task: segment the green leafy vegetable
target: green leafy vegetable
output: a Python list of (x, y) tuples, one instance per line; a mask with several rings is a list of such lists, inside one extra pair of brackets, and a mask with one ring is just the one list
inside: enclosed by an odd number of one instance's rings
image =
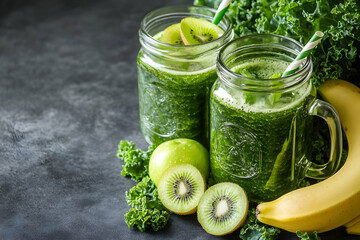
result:
[(299, 232), (301, 231), (297, 231), (296, 233), (299, 238), (303, 240), (320, 240), (322, 239), (318, 236), (316, 231), (315, 231), (311, 234), (309, 235), (307, 232), (303, 233)]
[(137, 181), (141, 181), (144, 177), (148, 176), (148, 170), (149, 160), (151, 155), (155, 148), (155, 145), (150, 145), (148, 150), (149, 151), (145, 152), (140, 149), (135, 149), (135, 144), (130, 141), (120, 141), (118, 147), (117, 156), (124, 161), (123, 169), (121, 173), (124, 176), (130, 176), (132, 180)]
[[(249, 1), (251, 0), (233, 0), (227, 12), (227, 14), (232, 22), (234, 31), (236, 36), (241, 36), (254, 33), (272, 33), (287, 36), (297, 40), (304, 44), (308, 41), (315, 32), (319, 30), (324, 32), (324, 36), (321, 42), (312, 55), (314, 66), (314, 73), (311, 78), (317, 87), (327, 79), (337, 79), (341, 78), (353, 82), (359, 86), (360, 72), (360, 1), (356, 0), (281, 0), (283, 1), (271, 0), (267, 1), (261, 0)], [(195, 4), (208, 6), (218, 8), (219, 0), (196, 0)]]
[(247, 220), (246, 220), (245, 224), (241, 229), (239, 236), (240, 239), (247, 240), (273, 240), (277, 239), (279, 234), (280, 234), (280, 230), (278, 228), (269, 226), (262, 223), (257, 220), (256, 215), (256, 210), (254, 207), (252, 210), (248, 212)]
[(154, 183), (151, 181), (150, 177), (147, 176), (133, 188), (126, 192), (126, 200), (129, 206), (139, 209), (143, 208), (152, 209), (156, 208), (157, 209), (161, 210), (165, 210), (165, 208), (161, 202), (158, 196), (158, 192), (156, 187)]
[(147, 230), (150, 228), (154, 230), (154, 231), (158, 231), (162, 229), (166, 226), (170, 213), (166, 211), (163, 210), (163, 211), (156, 209), (151, 210), (147, 209), (136, 209), (132, 208), (125, 214), (125, 218), (126, 222), (130, 228), (135, 227), (136, 227), (142, 232)]
[(170, 212), (165, 209), (158, 196), (157, 189), (155, 185), (151, 180), (149, 176), (146, 177), (134, 187), (127, 192), (126, 193), (126, 201), (132, 208), (126, 213), (124, 217), (126, 222), (129, 227), (137, 227), (141, 231), (145, 231), (151, 228), (155, 231), (161, 230), (166, 226)]
[(129, 206), (132, 207), (124, 216), (127, 225), (131, 228), (136, 227), (141, 231), (145, 231), (149, 229), (156, 231), (163, 229), (167, 224), (170, 213), (163, 205), (159, 199), (157, 189), (155, 185), (151, 180), (148, 174), (148, 170), (149, 160), (156, 146), (151, 144), (146, 152), (139, 149), (135, 149), (135, 144), (130, 141), (120, 141), (118, 147), (117, 156), (124, 161), (123, 169), (121, 173), (124, 176), (130, 176), (133, 181), (141, 181), (134, 187), (126, 192), (126, 200)]

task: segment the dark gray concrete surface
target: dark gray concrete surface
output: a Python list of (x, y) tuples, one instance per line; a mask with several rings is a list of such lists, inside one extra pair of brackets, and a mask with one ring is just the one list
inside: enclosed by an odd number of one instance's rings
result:
[[(140, 46), (137, 33), (141, 19), (147, 12), (162, 6), (181, 3), (191, 4), (192, 0), (138, 0), (134, 1), (116, 0), (97, 1), (93, 0), (2, 0), (0, 4), (0, 240), (43, 239), (228, 239), (238, 239), (238, 231), (231, 235), (220, 238), (211, 236), (203, 231), (195, 216), (171, 216), (169, 225), (162, 231), (145, 233), (127, 228), (123, 217), (128, 208), (125, 199), (125, 192), (136, 183), (120, 175), (121, 163), (116, 157), (117, 144), (121, 139), (134, 141), (142, 149), (148, 147), (139, 128), (136, 68), (136, 56)], [(346, 235), (345, 230), (341, 228), (321, 235), (323, 239), (359, 239), (359, 237)], [(298, 239), (295, 235), (283, 232), (280, 239)]]

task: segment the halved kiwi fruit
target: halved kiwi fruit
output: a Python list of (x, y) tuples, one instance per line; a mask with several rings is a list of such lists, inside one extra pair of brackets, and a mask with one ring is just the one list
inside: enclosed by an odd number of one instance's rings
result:
[(183, 41), (185, 45), (190, 45), (199, 44), (211, 41), (216, 39), (223, 34), (223, 30), (221, 28), (214, 24), (203, 19), (196, 18), (190, 17), (189, 17), (182, 19), (182, 20), (180, 24), (180, 32), (182, 40)]
[(200, 200), (197, 211), (197, 218), (204, 230), (210, 234), (218, 236), (225, 235), (231, 233), (241, 226), (241, 225), (246, 219), (248, 208), (248, 200), (245, 192), (238, 184), (227, 182), (223, 182), (212, 186), (204, 193)]
[(161, 39), (162, 42), (175, 45), (184, 45), (180, 33), (180, 23), (176, 24), (174, 24), (166, 28), (162, 34)]
[(159, 197), (164, 206), (169, 210), (173, 212), (181, 215), (185, 215), (193, 213), (196, 211), (199, 201), (205, 190), (205, 182), (203, 176), (197, 168), (190, 164), (178, 164), (169, 168), (164, 172), (159, 181), (158, 191)]

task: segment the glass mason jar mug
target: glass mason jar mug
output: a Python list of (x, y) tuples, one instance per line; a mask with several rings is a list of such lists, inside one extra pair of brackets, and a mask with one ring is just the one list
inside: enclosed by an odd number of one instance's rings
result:
[(193, 17), (205, 19), (211, 22), (216, 11), (210, 8), (194, 6), (170, 6), (155, 10), (146, 15), (142, 21), (139, 33), (139, 39), (142, 47), (139, 52), (137, 62), (140, 118), (141, 128), (143, 134), (148, 143), (159, 144), (167, 140), (178, 138), (190, 138), (198, 141), (208, 147), (209, 137), (209, 100), (210, 89), (217, 77), (215, 66), (217, 56), (221, 47), (233, 38), (233, 33), (230, 20), (225, 16), (218, 26), (224, 31), (223, 35), (212, 41), (206, 43), (194, 45), (171, 45), (160, 41), (162, 32), (169, 26), (180, 22), (184, 17)]
[[(316, 90), (311, 83), (312, 61), (308, 56), (299, 71), (287, 77), (281, 78), (281, 74), (301, 50), (303, 45), (292, 39), (278, 35), (266, 34), (243, 36), (227, 44), (220, 51), (217, 63), (217, 71), (219, 78), (214, 84), (211, 94), (210, 106), (211, 126), (210, 139), (211, 172), (216, 182), (228, 181), (235, 182), (244, 188), (252, 201), (265, 201), (272, 200), (289, 191), (298, 187), (300, 181), (305, 177), (323, 179), (333, 174), (338, 169), (342, 147), (342, 136), (341, 127), (338, 116), (333, 107), (326, 102), (316, 99)], [(324, 165), (318, 165), (310, 161), (307, 156), (311, 147), (312, 115), (319, 116), (328, 122), (331, 139), (331, 151), (329, 161)]]

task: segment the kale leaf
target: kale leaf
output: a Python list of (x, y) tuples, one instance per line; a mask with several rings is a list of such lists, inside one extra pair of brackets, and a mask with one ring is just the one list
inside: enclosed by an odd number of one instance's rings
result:
[(311, 234), (306, 233), (308, 232), (302, 233), (299, 231), (296, 232), (296, 233), (298, 237), (302, 240), (320, 240), (322, 239), (318, 236), (316, 231), (315, 231)]
[[(354, 83), (359, 86), (360, 72), (360, 33), (360, 1), (356, 0), (281, 0), (283, 1), (271, 0), (267, 1), (261, 0), (233, 0), (227, 12), (227, 14), (233, 25), (234, 32), (237, 37), (254, 33), (271, 33), (287, 36), (299, 41), (304, 45), (316, 31), (323, 31), (325, 34), (321, 42), (312, 55), (314, 70), (312, 77), (313, 82), (317, 87), (327, 79), (337, 79), (341, 78)], [(195, 4), (218, 8), (219, 0), (195, 0)]]
[(155, 185), (151, 180), (149, 176), (147, 176), (133, 188), (126, 192), (126, 200), (128, 205), (132, 207), (125, 215), (124, 217), (127, 224), (130, 228), (137, 227), (141, 231), (145, 231), (151, 228), (155, 231), (163, 229), (166, 225), (169, 217), (171, 213), (167, 210), (165, 208), (159, 199), (157, 189)]
[(280, 230), (278, 228), (269, 226), (258, 221), (256, 217), (256, 209), (254, 208), (250, 211), (248, 211), (248, 214), (247, 219), (244, 225), (241, 229), (239, 236), (240, 239), (247, 240), (273, 240), (277, 239), (279, 234), (280, 234)]
[(158, 231), (164, 228), (168, 222), (168, 218), (170, 214), (168, 211), (155, 209), (151, 210), (147, 209), (139, 209), (131, 208), (124, 216), (127, 224), (130, 228), (135, 227), (137, 227), (140, 231), (144, 232), (150, 228), (154, 230), (154, 231)]
[(148, 169), (149, 161), (150, 157), (156, 146), (150, 145), (148, 150), (149, 151), (145, 152), (140, 149), (135, 149), (135, 144), (130, 141), (120, 141), (117, 152), (117, 157), (123, 160), (124, 163), (123, 168), (121, 175), (126, 176), (130, 176), (132, 180), (139, 182), (145, 177), (148, 176)]
[(150, 177), (147, 176), (133, 188), (126, 192), (126, 200), (129, 206), (139, 209), (144, 208), (149, 209), (153, 209), (155, 208), (159, 210), (165, 210), (165, 208), (161, 202), (159, 198), (157, 189), (155, 185), (150, 178)]
[(127, 225), (131, 228), (136, 227), (141, 231), (145, 231), (149, 229), (156, 231), (163, 229), (166, 225), (169, 217), (171, 213), (164, 207), (159, 198), (157, 189), (155, 185), (151, 180), (149, 176), (148, 169), (149, 161), (152, 154), (156, 147), (155, 145), (150, 145), (146, 152), (140, 149), (135, 149), (135, 144), (130, 141), (120, 141), (117, 152), (117, 156), (124, 161), (123, 169), (120, 175), (132, 177), (131, 179), (139, 182), (136, 186), (126, 192), (126, 200), (129, 206), (132, 207), (124, 216)]

